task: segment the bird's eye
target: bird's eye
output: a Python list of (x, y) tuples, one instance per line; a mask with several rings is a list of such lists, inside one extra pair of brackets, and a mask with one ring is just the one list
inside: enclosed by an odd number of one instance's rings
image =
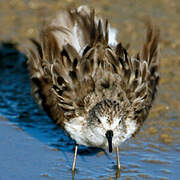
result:
[(101, 123), (100, 119), (98, 118), (97, 117), (98, 123)]

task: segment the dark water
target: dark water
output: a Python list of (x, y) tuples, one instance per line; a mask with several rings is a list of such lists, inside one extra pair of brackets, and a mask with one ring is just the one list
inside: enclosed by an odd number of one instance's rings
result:
[[(11, 44), (1, 44), (0, 47), (0, 114), (4, 116), (28, 133), (31, 136), (52, 147), (56, 148), (65, 153), (67, 152), (73, 155), (74, 143), (66, 134), (51, 121), (48, 117), (36, 104), (31, 95), (30, 88), (30, 83), (26, 63), (26, 56), (21, 53)], [(165, 180), (167, 179), (178, 180), (180, 164), (180, 147), (178, 146), (178, 142), (170, 145), (163, 144), (153, 136), (146, 136), (147, 134), (138, 135), (136, 139), (132, 139), (123, 144), (120, 149), (121, 169), (121, 179), (154, 179)], [(90, 149), (82, 146), (80, 149), (80, 158), (82, 162), (76, 165), (78, 170), (76, 174), (77, 179), (116, 179), (116, 159), (115, 152), (113, 155), (109, 155), (97, 149)], [(63, 178), (70, 179), (71, 175), (70, 169), (71, 163), (64, 161), (59, 161), (59, 163), (56, 167), (62, 166), (61, 162), (65, 168), (63, 171)], [(56, 175), (53, 176), (56, 180)], [(145, 128), (146, 130), (146, 123)]]

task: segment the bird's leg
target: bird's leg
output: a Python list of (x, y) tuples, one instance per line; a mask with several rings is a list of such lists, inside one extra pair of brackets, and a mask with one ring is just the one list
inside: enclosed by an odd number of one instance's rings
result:
[(116, 148), (117, 160), (117, 169), (121, 170), (120, 169), (120, 165), (119, 154), (119, 147)]
[(76, 144), (74, 153), (74, 157), (73, 161), (72, 170), (73, 172), (75, 170), (76, 160), (77, 156), (78, 144)]

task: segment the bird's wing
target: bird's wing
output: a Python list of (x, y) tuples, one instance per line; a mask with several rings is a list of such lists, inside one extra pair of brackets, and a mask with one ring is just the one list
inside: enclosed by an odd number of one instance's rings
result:
[(143, 123), (147, 116), (151, 106), (156, 93), (159, 79), (159, 37), (160, 33), (158, 28), (154, 26), (148, 21), (147, 26), (146, 39), (140, 51), (136, 56), (132, 57), (128, 57), (126, 50), (122, 46), (121, 44), (118, 44), (116, 48), (116, 55), (120, 62), (121, 66), (120, 70), (118, 73), (121, 77), (120, 87), (124, 93), (120, 93), (126, 95), (122, 99), (124, 98), (128, 104), (127, 107), (131, 107), (131, 111), (134, 111), (134, 120), (135, 118), (140, 126)]
[(84, 116), (99, 102), (105, 99), (111, 99), (116, 101), (123, 102), (128, 106), (133, 107), (140, 123), (145, 119), (155, 93), (158, 80), (158, 66), (159, 62), (158, 58), (158, 43), (159, 35), (158, 31), (153, 28), (149, 25), (144, 45), (141, 51), (135, 58), (129, 57), (125, 48), (120, 43), (115, 47), (111, 47), (108, 43), (109, 38), (108, 31), (108, 23), (101, 20), (95, 17), (94, 11), (86, 7), (81, 7), (72, 11), (64, 11), (56, 18), (42, 31), (40, 44), (33, 40), (35, 45), (35, 49), (30, 50), (28, 63), (32, 82), (32, 93), (37, 101), (52, 118), (56, 122), (63, 126), (63, 119), (67, 120), (76, 116)]
[(93, 95), (96, 97), (89, 103), (89, 107), (90, 107), (99, 101), (99, 102), (104, 99), (108, 99), (116, 101), (120, 103), (122, 108), (124, 112), (131, 112), (132, 117), (131, 118), (137, 121), (138, 127), (140, 127), (146, 118), (148, 114), (155, 96), (159, 79), (159, 37), (160, 33), (158, 28), (154, 26), (149, 22), (147, 24), (147, 29), (145, 41), (140, 51), (136, 56), (132, 57), (129, 56), (126, 49), (125, 49), (120, 42), (116, 47), (103, 46), (97, 45), (94, 48), (96, 52), (93, 57), (98, 61), (96, 61), (97, 67), (95, 71), (96, 72), (93, 77), (95, 84), (95, 92)]
[(32, 39), (34, 46), (29, 50), (28, 63), (32, 85), (32, 94), (38, 103), (48, 114), (54, 121), (63, 126), (63, 121), (86, 113), (87, 109), (85, 109), (85, 98), (95, 90), (95, 83), (92, 75), (94, 67), (94, 64), (89, 59), (95, 51), (93, 47), (97, 41), (107, 42), (107, 23), (103, 26), (101, 20), (97, 21), (93, 10), (91, 10), (85, 6), (71, 11), (63, 11), (49, 24), (42, 30), (41, 35), (40, 43)]
[[(145, 41), (139, 53), (138, 53), (136, 58), (140, 61), (139, 70), (139, 78), (138, 78), (141, 83), (139, 84), (141, 84), (138, 89), (137, 92), (138, 95), (143, 96), (143, 103), (139, 102), (139, 104), (141, 103), (142, 105), (138, 107), (138, 104), (135, 111), (140, 124), (145, 120), (148, 114), (157, 91), (159, 79), (159, 69), (160, 57), (159, 48), (160, 32), (158, 27), (152, 25), (151, 22), (147, 22), (147, 26), (146, 37)], [(143, 86), (146, 87), (146, 91), (143, 92)], [(144, 94), (145, 95), (140, 95), (140, 94)]]

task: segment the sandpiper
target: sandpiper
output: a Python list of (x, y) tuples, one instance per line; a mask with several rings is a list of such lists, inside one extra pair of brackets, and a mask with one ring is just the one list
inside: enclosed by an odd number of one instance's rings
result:
[(117, 42), (113, 31), (110, 27), (108, 21), (104, 21), (95, 15), (95, 11), (87, 6), (80, 6), (78, 8), (61, 12), (42, 29), (39, 43), (33, 39), (33, 48), (29, 48), (28, 62), (32, 87), (32, 93), (37, 102), (47, 113), (50, 117), (68, 133), (70, 137), (76, 141), (72, 170), (74, 171), (75, 167), (78, 145), (84, 145), (90, 147), (95, 147), (109, 149), (109, 153), (116, 149), (117, 157), (117, 168), (120, 169), (119, 152), (118, 146), (127, 139), (136, 134), (145, 120), (151, 107), (157, 88), (159, 77), (159, 50), (158, 46), (159, 40), (159, 29), (147, 22), (147, 29), (145, 41), (140, 50), (135, 56), (129, 56), (126, 49), (122, 44)]

